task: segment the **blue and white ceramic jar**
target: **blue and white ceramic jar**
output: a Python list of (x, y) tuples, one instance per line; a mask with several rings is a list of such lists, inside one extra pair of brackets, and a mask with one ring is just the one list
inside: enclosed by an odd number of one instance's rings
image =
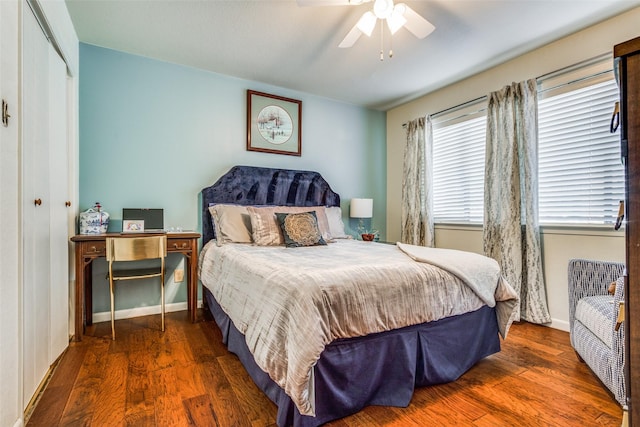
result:
[(80, 234), (103, 234), (107, 232), (109, 221), (109, 214), (106, 212), (101, 210), (101, 206), (99, 202), (98, 202), (91, 208), (79, 214), (79, 230)]

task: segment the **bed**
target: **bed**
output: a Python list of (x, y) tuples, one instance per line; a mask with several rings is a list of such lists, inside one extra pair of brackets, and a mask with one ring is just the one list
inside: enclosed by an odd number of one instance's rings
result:
[[(203, 249), (200, 256), (199, 270), (205, 304), (222, 332), (224, 342), (230, 351), (236, 354), (256, 384), (278, 406), (277, 421), (278, 426), (313, 427), (354, 413), (369, 405), (408, 406), (415, 387), (454, 381), (481, 359), (500, 350), (500, 335), (506, 336), (518, 298), (501, 276), (496, 261), (475, 254), (405, 245), (362, 242), (348, 238), (336, 221), (340, 216), (340, 198), (318, 172), (235, 166), (214, 184), (202, 190)], [(300, 230), (313, 230), (314, 244), (299, 244), (295, 234)], [(289, 220), (303, 226), (286, 228)], [(273, 230), (279, 226), (280, 236)]]

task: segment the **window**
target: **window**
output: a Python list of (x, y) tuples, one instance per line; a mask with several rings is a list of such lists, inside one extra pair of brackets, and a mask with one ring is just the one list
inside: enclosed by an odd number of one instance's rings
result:
[(449, 222), (483, 223), (484, 170), (486, 127), (486, 112), (484, 108), (485, 98), (465, 105), (445, 114), (440, 114), (433, 117), (433, 205), (434, 221), (438, 223)]
[(539, 105), (539, 219), (541, 224), (615, 224), (619, 201), (624, 199), (624, 171), (620, 156), (620, 135), (608, 132), (614, 104), (618, 99), (618, 89), (611, 69), (612, 61), (608, 59), (595, 65), (606, 69), (602, 72), (586, 66), (589, 76), (579, 77), (575, 73), (586, 71), (584, 67), (562, 78), (571, 80), (566, 84), (546, 83), (557, 87), (546, 90), (541, 86)]
[[(539, 154), (538, 169), (539, 220), (541, 224), (582, 225), (591, 224), (602, 225), (615, 223), (619, 201), (624, 199), (624, 171), (620, 156), (619, 133), (611, 134), (609, 128), (613, 107), (619, 96), (612, 69), (612, 61), (608, 55), (538, 79), (539, 92), (538, 111)], [(483, 223), (483, 205), (486, 120), (485, 99), (480, 99), (433, 116), (433, 210), (435, 223)]]

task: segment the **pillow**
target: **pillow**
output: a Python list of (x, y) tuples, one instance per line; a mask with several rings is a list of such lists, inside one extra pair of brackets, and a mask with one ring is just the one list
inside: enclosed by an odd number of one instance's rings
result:
[(312, 211), (316, 213), (318, 227), (325, 242), (331, 239), (331, 236), (324, 206), (301, 207), (285, 206), (276, 206), (260, 207), (248, 206), (247, 208), (251, 221), (251, 226), (253, 242), (257, 245), (264, 246), (282, 245), (285, 243), (284, 238), (276, 217), (275, 213), (300, 213)]
[(278, 223), (283, 235), (286, 247), (298, 247), (324, 245), (327, 244), (320, 233), (316, 213), (313, 211), (301, 213), (275, 213)]
[(328, 222), (329, 230), (332, 238), (337, 239), (335, 238), (347, 239), (352, 237), (345, 233), (344, 224), (342, 218), (342, 212), (340, 207), (326, 207), (325, 211)]
[(251, 223), (248, 211), (246, 206), (238, 205), (216, 204), (208, 207), (213, 219), (217, 245), (221, 246), (225, 243), (252, 243), (251, 228)]

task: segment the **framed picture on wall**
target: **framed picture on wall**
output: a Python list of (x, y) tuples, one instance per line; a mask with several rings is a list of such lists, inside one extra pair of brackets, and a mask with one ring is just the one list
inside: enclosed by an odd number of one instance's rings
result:
[(255, 91), (247, 90), (247, 150), (270, 153), (301, 156), (301, 101)]

